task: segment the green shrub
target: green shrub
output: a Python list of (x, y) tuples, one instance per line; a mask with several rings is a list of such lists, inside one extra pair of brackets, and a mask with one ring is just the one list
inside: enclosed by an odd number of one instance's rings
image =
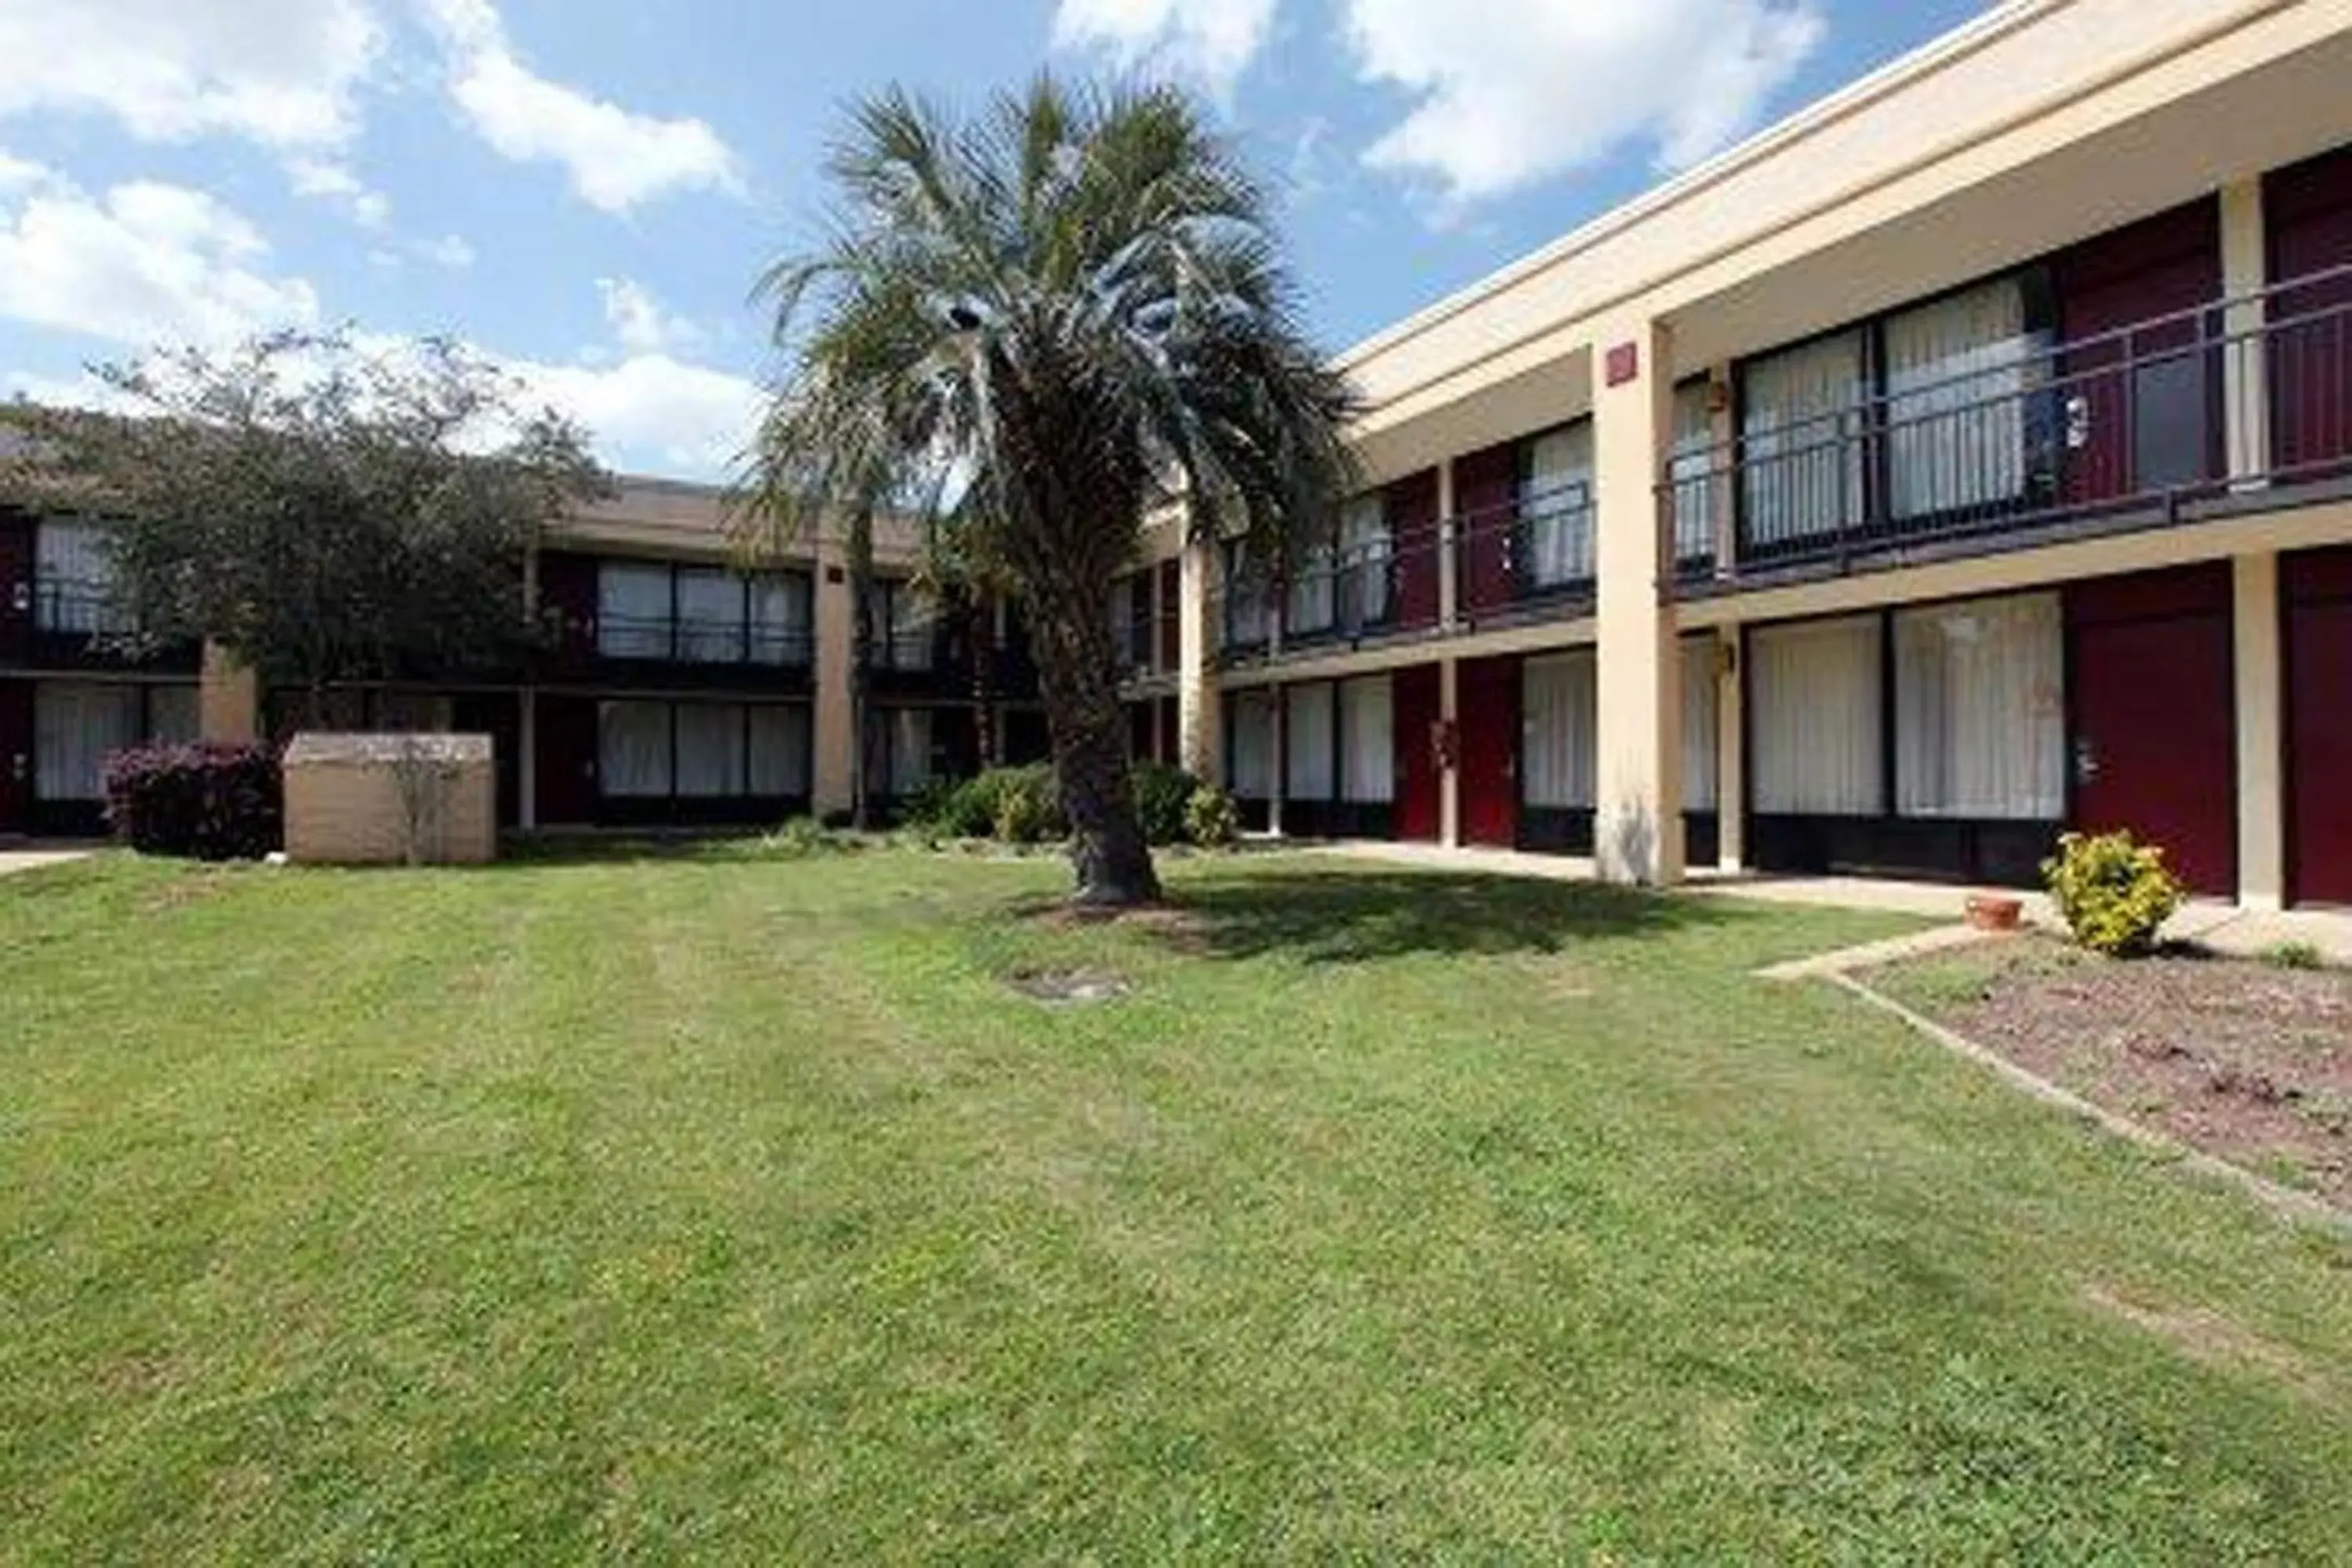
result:
[(1188, 810), (1201, 782), (1186, 770), (1153, 762), (1137, 763), (1131, 772), (1131, 791), (1139, 826), (1148, 844), (1156, 847), (1183, 843), (1189, 836)]
[(117, 837), (142, 854), (219, 861), (262, 858), (282, 846), (283, 782), (279, 755), (263, 745), (194, 743), (135, 747), (114, 753), (107, 760), (103, 773), (108, 819)]
[(2114, 957), (2142, 957), (2155, 950), (2160, 929), (2186, 900), (2185, 888), (2166, 869), (2161, 848), (2137, 845), (2126, 831), (2094, 837), (2070, 833), (2061, 837), (2058, 855), (2042, 866), (2048, 887), (2076, 941), (2087, 949)]
[(1240, 818), (1237, 805), (1230, 795), (1218, 785), (1203, 784), (1194, 789), (1185, 807), (1186, 835), (1194, 845), (1206, 849), (1230, 848), (1240, 836)]
[(994, 836), (1007, 845), (1030, 845), (1050, 842), (1067, 836), (1069, 828), (1059, 801), (1058, 786), (1050, 768), (1039, 767), (1004, 771), (1015, 775), (1003, 784), (995, 798)]
[(790, 819), (762, 839), (761, 847), (769, 853), (783, 858), (801, 858), (846, 852), (857, 847), (856, 841), (811, 817), (803, 816)]
[(2288, 941), (2275, 944), (2264, 950), (2261, 955), (2263, 961), (2273, 967), (2293, 971), (2318, 971), (2326, 967), (2326, 956), (2316, 945), (2307, 942)]
[(945, 777), (935, 777), (923, 782), (901, 802), (898, 815), (903, 823), (910, 828), (945, 835), (952, 834), (949, 824), (954, 814), (957, 798), (965, 786), (965, 782)]

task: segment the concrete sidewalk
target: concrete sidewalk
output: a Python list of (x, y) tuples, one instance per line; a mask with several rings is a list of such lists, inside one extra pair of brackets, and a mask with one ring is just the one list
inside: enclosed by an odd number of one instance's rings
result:
[[(1878, 910), (1958, 923), (1972, 889), (1961, 886), (1835, 876), (1810, 877), (1730, 875), (1707, 868), (1695, 869), (1685, 891), (1690, 896), (1727, 897), (1762, 902)], [(2352, 912), (2313, 910), (2260, 912), (2213, 900), (2195, 900), (2167, 929), (2167, 936), (2233, 956), (2253, 957), (2287, 943), (2309, 945), (2334, 964), (2352, 966)], [(1483, 848), (1450, 848), (1431, 845), (1349, 841), (1322, 847), (1324, 853), (1426, 868), (1565, 881), (1591, 881), (1597, 873), (1592, 860)], [(2026, 920), (2048, 930), (2061, 929), (2055, 910), (2045, 895), (2000, 889), (2022, 898)]]
[(67, 863), (85, 858), (92, 851), (78, 848), (47, 850), (0, 849), (0, 878), (37, 869), (47, 866)]

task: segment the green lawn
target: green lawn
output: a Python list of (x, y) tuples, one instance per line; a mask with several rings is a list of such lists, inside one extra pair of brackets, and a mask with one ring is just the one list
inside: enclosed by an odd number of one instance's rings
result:
[[(205, 872), (106, 860), (0, 882), (0, 1559), (971, 1560), (1318, 1557), (2087, 1562), (2352, 1561), (2352, 1243), (2294, 1229), (2021, 1099), (1828, 987), (1778, 989), (1745, 978), (1756, 965), (1901, 930), (1883, 920), (1264, 858), (1175, 867), (1185, 923), (1075, 930), (1026, 916), (1060, 868), (877, 855), (787, 861), (747, 848), (466, 873)], [(1052, 965), (1115, 969), (1137, 985), (1121, 1003), (1055, 1011), (1013, 994), (1006, 974)]]

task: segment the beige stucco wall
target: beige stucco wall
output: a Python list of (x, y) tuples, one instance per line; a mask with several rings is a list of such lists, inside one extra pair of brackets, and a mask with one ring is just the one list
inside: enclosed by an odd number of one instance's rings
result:
[[(395, 763), (381, 760), (304, 760), (299, 739), (285, 768), (285, 824), (287, 858), (299, 864), (347, 865), (402, 864), (410, 858), (411, 826)], [(422, 863), (442, 865), (486, 864), (496, 858), (497, 836), (495, 770), (486, 746), (478, 756), (442, 764), (426, 784), (436, 803), (425, 815), (426, 841), (415, 847)]]
[(246, 743), (257, 738), (259, 723), (258, 685), (252, 670), (238, 663), (228, 652), (216, 644), (207, 643), (203, 649), (199, 691), (199, 738), (210, 742)]

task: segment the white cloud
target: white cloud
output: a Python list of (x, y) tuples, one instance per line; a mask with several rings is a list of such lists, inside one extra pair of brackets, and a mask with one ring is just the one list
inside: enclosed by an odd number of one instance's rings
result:
[(331, 159), (296, 155), (286, 162), (288, 180), (297, 195), (342, 206), (363, 227), (381, 228), (390, 217), (390, 202), (384, 195), (365, 186), (348, 165)]
[(1818, 0), (1345, 0), (1346, 30), (1365, 79), (1400, 84), (1416, 95), (1415, 107), (1365, 153), (1372, 167), (1436, 176), (1457, 203), (1494, 196), (1601, 159), (1625, 143), (1648, 143), (1660, 168), (1674, 171), (1697, 163), (1754, 127), (1772, 95), (1817, 48), (1827, 30)]
[(514, 54), (501, 21), (488, 0), (425, 0), (429, 17), (448, 49), (448, 89), (466, 121), (495, 150), (510, 160), (552, 162), (563, 166), (581, 198), (607, 212), (623, 213), (651, 198), (677, 191), (705, 189), (740, 195), (743, 188), (740, 159), (712, 128), (699, 118), (663, 119), (635, 113), (530, 72)]
[(699, 342), (702, 333), (689, 320), (667, 311), (646, 287), (630, 279), (598, 279), (605, 319), (624, 353), (630, 354), (654, 354)]
[(94, 196), (53, 173), (0, 158), (0, 319), (89, 335), (117, 344), (145, 345), (160, 342), (220, 344), (279, 326), (313, 324), (319, 316), (319, 299), (308, 281), (274, 276), (265, 269), (269, 246), (253, 225), (206, 193), (152, 181), (131, 182)]
[(1054, 40), (1058, 47), (1097, 48), (1107, 53), (1124, 69), (1144, 65), (1198, 81), (1221, 95), (1227, 94), (1266, 42), (1271, 31), (1276, 0), (1060, 0), (1054, 24)]
[(100, 113), (112, 116), (141, 139), (172, 142), (214, 132), (239, 135), (278, 148), (340, 145), (356, 128), (355, 91), (372, 68), (383, 37), (364, 0), (0, 0), (0, 118), (26, 111)]
[(471, 268), (478, 256), (472, 244), (460, 236), (447, 235), (438, 239), (418, 243), (415, 247), (416, 254), (427, 262), (454, 270)]
[(656, 470), (685, 477), (715, 478), (723, 475), (747, 446), (766, 401), (762, 389), (750, 379), (657, 353), (633, 354), (615, 364), (601, 366), (507, 362), (531, 395), (585, 425), (605, 460), (620, 468)]

